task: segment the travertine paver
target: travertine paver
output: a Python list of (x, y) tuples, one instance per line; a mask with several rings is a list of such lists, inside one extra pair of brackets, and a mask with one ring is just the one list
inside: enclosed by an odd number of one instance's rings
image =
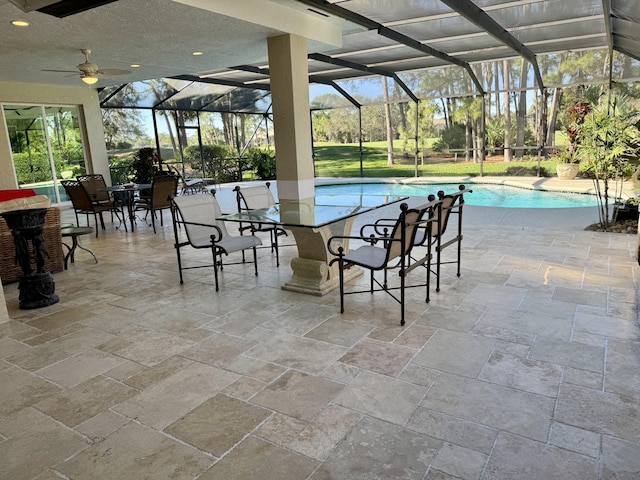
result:
[(35, 478), (50, 467), (68, 458), (86, 447), (89, 443), (81, 435), (68, 429), (49, 418), (35, 425), (30, 429), (0, 443), (0, 478), (9, 480), (28, 479)]
[(505, 433), (500, 433), (493, 452), (487, 465), (483, 479), (490, 480), (516, 479), (523, 480), (553, 479), (574, 480), (594, 479), (598, 478), (598, 465), (595, 459), (566, 450), (547, 445), (543, 443)]
[(446, 372), (453, 373), (474, 378), (479, 374), (484, 364), (488, 359), (496, 343), (495, 340), (479, 336), (475, 336), (444, 330), (438, 330), (410, 362), (414, 364)]
[(425, 408), (434, 410), (481, 424), (541, 441), (546, 441), (555, 403), (555, 399), (544, 396), (533, 394), (510, 388), (466, 378), (443, 375), (439, 377), (429, 391), (421, 406)]
[(270, 411), (224, 395), (218, 394), (197, 407), (175, 422), (167, 427), (164, 431), (183, 441), (215, 456), (220, 457), (252, 431), (272, 413)]
[(252, 398), (253, 402), (299, 419), (309, 421), (341, 392), (344, 386), (333, 381), (290, 370)]
[(578, 386), (568, 384), (561, 387), (555, 416), (558, 421), (582, 428), (637, 443), (640, 429), (640, 397), (633, 397), (598, 391)]
[(485, 381), (511, 387), (533, 393), (556, 397), (562, 374), (562, 368), (555, 364), (531, 360), (519, 356), (495, 352), (488, 360), (478, 378)]
[(355, 426), (350, 435), (338, 446), (337, 451), (312, 475), (312, 480), (328, 480), (334, 478), (339, 478), (345, 480), (354, 480), (363, 478), (363, 472), (367, 472), (366, 477), (371, 480), (396, 478), (413, 479), (418, 480), (423, 478), (428, 466), (442, 445), (440, 441), (404, 429), (375, 419), (365, 418)]
[(145, 426), (131, 422), (113, 433), (102, 441), (96, 443), (69, 460), (55, 467), (59, 471), (68, 477), (80, 480), (92, 480), (98, 478), (171, 478), (177, 480), (192, 479), (203, 472), (213, 463), (212, 459), (196, 449), (170, 439), (166, 436)]
[(340, 394), (335, 400), (336, 403), (364, 414), (401, 425), (408, 419), (426, 393), (425, 387), (394, 379), (384, 375), (362, 371)]
[(311, 373), (318, 373), (326, 368), (338, 359), (347, 350), (343, 347), (335, 346), (321, 342), (288, 334), (278, 333), (267, 339), (247, 352), (246, 355), (269, 362)]
[(102, 376), (97, 376), (87, 381), (77, 385), (67, 390), (61, 391), (37, 403), (34, 407), (70, 427), (74, 427), (120, 403), (136, 395), (138, 391), (132, 388)]
[(397, 376), (409, 361), (415, 354), (415, 350), (393, 344), (386, 342), (380, 342), (376, 340), (366, 339), (351, 348), (351, 350), (341, 357), (339, 361), (367, 370), (391, 376)]
[(198, 363), (193, 364), (146, 389), (141, 393), (132, 398), (113, 407), (115, 411), (160, 430), (172, 423), (185, 414), (235, 381), (239, 375), (206, 365)]
[(319, 462), (277, 446), (255, 437), (250, 437), (241, 443), (231, 452), (200, 477), (197, 480), (226, 480), (234, 478), (240, 479), (259, 478), (265, 478), (296, 480), (305, 480), (316, 468)]
[(602, 373), (604, 364), (604, 348), (599, 347), (586, 344), (575, 341), (569, 342), (541, 336), (537, 338), (535, 343), (532, 348), (529, 358), (536, 360), (546, 361), (560, 365), (585, 370), (596, 373)]

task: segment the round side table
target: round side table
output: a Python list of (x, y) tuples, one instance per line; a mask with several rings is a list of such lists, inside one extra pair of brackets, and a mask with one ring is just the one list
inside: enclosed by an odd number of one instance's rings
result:
[(70, 237), (72, 242), (70, 246), (63, 242), (68, 251), (64, 258), (64, 269), (68, 269), (68, 264), (69, 258), (72, 264), (75, 259), (75, 250), (79, 248), (91, 254), (97, 265), (98, 261), (94, 253), (90, 250), (78, 244), (78, 237), (84, 235), (93, 233), (93, 228), (89, 227), (67, 227), (61, 229), (61, 235), (63, 238)]

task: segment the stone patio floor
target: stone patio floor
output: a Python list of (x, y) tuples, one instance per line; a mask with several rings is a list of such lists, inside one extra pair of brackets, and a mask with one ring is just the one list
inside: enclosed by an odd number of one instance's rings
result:
[[(407, 325), (399, 327), (399, 308), (383, 293), (347, 296), (345, 314), (339, 314), (339, 294), (315, 297), (280, 290), (290, 274), (289, 261), (295, 254), (295, 247), (283, 247), (280, 269), (268, 248), (259, 251), (260, 274), (255, 278), (251, 264), (225, 267), (220, 293), (215, 292), (212, 268), (186, 271), (184, 285), (179, 285), (170, 214), (157, 233), (140, 221), (136, 233), (125, 233), (107, 222), (107, 232), (81, 237), (80, 243), (94, 251), (100, 263), (81, 250), (67, 271), (54, 275), (61, 303), (37, 310), (18, 310), (17, 283), (4, 286), (11, 321), (0, 326), (0, 479), (178, 479), (301, 479), (499, 479), (572, 480), (640, 478), (640, 332), (637, 313), (636, 236), (583, 231), (575, 226), (585, 212), (510, 211), (465, 207), (462, 275), (458, 279), (452, 266), (443, 267), (441, 291), (426, 305), (423, 288), (408, 290)], [(184, 251), (190, 263), (209, 261), (209, 252)]]

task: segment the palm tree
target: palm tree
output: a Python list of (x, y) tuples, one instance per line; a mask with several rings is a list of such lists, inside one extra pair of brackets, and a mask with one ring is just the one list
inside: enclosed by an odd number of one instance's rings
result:
[(638, 164), (638, 155), (640, 151), (640, 131), (638, 127), (640, 123), (639, 112), (630, 106), (626, 96), (610, 91), (608, 95), (603, 95), (599, 102), (585, 118), (579, 129), (577, 150), (579, 158), (587, 162), (587, 168), (594, 176), (594, 184), (598, 201), (600, 223), (605, 232), (616, 218), (618, 205), (614, 205), (613, 217), (609, 213), (610, 191), (610, 182), (614, 184), (614, 199), (620, 198), (624, 178), (629, 176)]

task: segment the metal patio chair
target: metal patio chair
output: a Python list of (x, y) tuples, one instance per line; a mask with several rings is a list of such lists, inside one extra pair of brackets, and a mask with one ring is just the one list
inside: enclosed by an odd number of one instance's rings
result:
[[(402, 203), (400, 207), (400, 213), (394, 224), (389, 227), (383, 227), (381, 235), (376, 234), (378, 227), (374, 224), (365, 225), (361, 228), (360, 236), (333, 236), (328, 241), (327, 247), (330, 253), (336, 257), (330, 262), (330, 266), (337, 263), (339, 272), (340, 296), (340, 311), (344, 313), (344, 296), (348, 294), (371, 293), (378, 291), (384, 291), (400, 304), (401, 312), (400, 326), (405, 324), (405, 298), (406, 276), (412, 267), (409, 261), (409, 257), (414, 244), (416, 232), (422, 222), (423, 217), (427, 215), (427, 222), (431, 221), (433, 204), (428, 204), (418, 209), (414, 208), (410, 209), (406, 203)], [(370, 286), (369, 290), (345, 291), (344, 278), (344, 270), (354, 266), (361, 267), (370, 270)], [(341, 242), (346, 239), (364, 241), (366, 245), (361, 246), (350, 252), (345, 252)], [(392, 269), (397, 269), (400, 280), (400, 287), (389, 287), (388, 282), (388, 272)], [(375, 271), (383, 271), (383, 276), (382, 282), (375, 278)], [(393, 290), (400, 290), (399, 296), (394, 295)], [(365, 234), (368, 229), (374, 231), (369, 235)]]
[[(273, 195), (270, 189), (270, 182), (267, 181), (265, 185), (244, 187), (236, 186), (235, 188), (238, 211), (240, 213), (253, 210), (267, 208), (277, 204)], [(281, 227), (274, 225), (269, 225), (256, 223), (244, 224), (241, 222), (239, 228), (241, 235), (245, 231), (249, 231), (253, 234), (260, 232), (268, 232), (270, 236), (270, 241), (271, 251), (276, 253), (276, 266), (280, 266), (279, 259), (279, 248), (278, 237), (283, 236), (288, 236), (287, 232)]]
[[(218, 269), (223, 270), (222, 256), (248, 249), (253, 249), (253, 261), (256, 277), (258, 273), (256, 247), (263, 244), (257, 236), (251, 235), (239, 236), (230, 235), (227, 230), (224, 221), (216, 220), (223, 215), (214, 194), (201, 194), (175, 196), (172, 201), (172, 213), (175, 241), (174, 246), (176, 250), (180, 279), (180, 284), (184, 284), (182, 270), (207, 267), (212, 265), (200, 265), (189, 267), (183, 267), (180, 249), (189, 246), (197, 249), (208, 248), (212, 251), (216, 290), (219, 291)], [(186, 240), (181, 239), (178, 229), (184, 227)], [(235, 264), (246, 263), (244, 259), (239, 262), (232, 262), (227, 264)]]
[(96, 228), (96, 238), (99, 234), (98, 221), (98, 217), (100, 220), (100, 225), (102, 230), (106, 230), (103, 216), (103, 212), (108, 211), (117, 216), (122, 224), (122, 220), (119, 216), (120, 210), (112, 204), (101, 204), (93, 202), (89, 194), (81, 182), (74, 180), (62, 180), (61, 184), (64, 188), (72, 203), (76, 219), (76, 225), (80, 227), (78, 214), (85, 214), (87, 218), (87, 227), (89, 224), (89, 215), (93, 215)]
[(151, 196), (147, 198), (136, 200), (134, 203), (135, 210), (146, 210), (145, 219), (148, 214), (151, 214), (151, 220), (154, 233), (156, 233), (156, 212), (159, 212), (161, 226), (163, 226), (163, 221), (162, 210), (171, 209), (171, 201), (177, 195), (178, 177), (173, 175), (157, 175), (152, 179), (151, 188)]

